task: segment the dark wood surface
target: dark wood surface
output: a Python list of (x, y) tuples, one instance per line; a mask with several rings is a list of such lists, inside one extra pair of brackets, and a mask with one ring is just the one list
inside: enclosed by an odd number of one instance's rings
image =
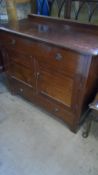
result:
[(9, 86), (13, 94), (18, 94), (24, 97), (34, 103), (38, 104), (49, 112), (58, 117), (64, 121), (70, 126), (71, 130), (75, 132), (79, 126), (82, 116), (87, 108), (89, 103), (93, 98), (96, 92), (98, 85), (98, 42), (98, 27), (90, 25), (84, 25), (70, 21), (66, 20), (62, 20), (54, 19), (43, 17), (39, 17), (30, 15), (28, 20), (23, 20), (18, 23), (10, 24), (0, 28), (0, 44), (2, 52), (5, 68), (6, 74), (8, 78)]
[[(41, 16), (39, 17), (36, 15), (29, 15), (29, 21), (28, 19), (17, 22), (7, 25), (7, 28), (2, 28), (1, 26), (1, 32), (5, 30), (5, 31), (13, 33), (30, 38), (34, 40), (43, 41), (44, 43), (48, 43), (52, 44), (66, 48), (72, 49), (72, 50), (80, 52), (87, 54), (92, 54), (97, 55), (98, 53), (98, 41), (97, 43), (98, 37), (98, 26), (95, 25), (95, 26), (89, 24), (83, 24), (66, 20), (62, 20), (57, 18), (45, 17)], [(5, 44), (10, 44), (9, 41), (10, 40), (6, 40), (7, 43)], [(55, 26), (54, 24), (55, 22)], [(80, 42), (81, 40), (81, 44)]]
[(0, 73), (3, 72), (4, 68), (3, 59), (1, 51), (0, 52)]

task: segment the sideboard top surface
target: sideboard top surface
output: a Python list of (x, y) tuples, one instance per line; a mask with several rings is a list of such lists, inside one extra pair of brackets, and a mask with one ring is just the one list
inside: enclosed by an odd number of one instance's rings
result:
[(44, 17), (33, 15), (29, 15), (28, 19), (22, 20), (18, 22), (13, 22), (0, 27), (0, 31), (5, 31), (13, 33), (26, 37), (48, 43), (53, 44), (57, 46), (60, 46), (64, 48), (71, 49), (75, 51), (80, 52), (84, 54), (98, 55), (98, 27), (93, 25), (83, 24), (82, 24), (68, 20), (54, 19), (48, 17)]

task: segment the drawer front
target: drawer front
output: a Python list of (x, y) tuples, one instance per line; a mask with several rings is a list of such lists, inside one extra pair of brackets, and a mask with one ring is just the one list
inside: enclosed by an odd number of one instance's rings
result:
[(0, 37), (2, 44), (4, 44), (5, 47), (17, 50), (21, 52), (23, 52), (31, 55), (32, 58), (32, 55), (38, 59), (41, 64), (48, 67), (53, 70), (60, 71), (61, 73), (61, 71), (65, 74), (73, 77), (76, 71), (76, 67), (78, 63), (80, 56), (79, 54), (72, 51), (71, 51), (57, 47), (53, 46), (54, 45), (44, 43), (37, 41), (24, 38), (19, 37), (21, 36), (16, 36), (16, 35), (5, 32), (2, 32), (2, 35)]
[(9, 77), (8, 78), (9, 82), (11, 87), (10, 86), (12, 93), (21, 95), (22, 96), (26, 99), (32, 101), (34, 97), (34, 95), (33, 88), (28, 86), (21, 82), (16, 80), (16, 79)]
[(71, 77), (75, 77), (74, 76), (76, 72), (77, 66), (79, 59), (80, 55), (75, 53), (76, 52), (72, 52), (67, 50), (54, 47), (50, 47), (50, 50), (48, 46), (43, 47), (43, 45), (41, 46), (40, 44), (40, 50), (37, 54), (37, 58), (39, 63), (41, 67), (46, 67), (52, 71), (60, 72), (61, 73), (62, 71), (62, 74), (67, 75)]
[(36, 103), (37, 103), (46, 110), (52, 114), (58, 117), (65, 122), (67, 122), (71, 127), (73, 124), (73, 123), (75, 116), (69, 111), (63, 107), (62, 107), (58, 104), (57, 104), (54, 102), (50, 100), (49, 99), (42, 96), (37, 96), (36, 99)]
[(39, 43), (40, 42), (32, 39), (21, 37), (21, 36), (6, 32), (1, 32), (0, 35), (0, 42), (3, 47), (9, 49), (7, 48), (12, 49), (19, 51), (23, 53), (25, 53), (36, 56), (39, 56), (42, 49), (45, 49), (47, 53), (47, 47), (43, 47), (43, 44), (40, 45)]
[(24, 81), (23, 82), (28, 84), (32, 86), (34, 86), (34, 78), (33, 74), (30, 70), (25, 68), (26, 67), (22, 67), (22, 66), (17, 64), (13, 62), (12, 61), (9, 67), (8, 72), (11, 76), (16, 78), (18, 80)]
[(14, 50), (11, 49), (7, 49), (8, 56), (12, 61), (16, 62), (16, 63), (26, 67), (27, 68), (31, 68), (34, 72), (33, 68), (34, 70), (34, 60), (32, 55), (27, 55), (29, 54), (24, 53)]
[(32, 54), (34, 50), (34, 53), (36, 49), (35, 42), (34, 42), (29, 39), (23, 38), (20, 36), (10, 33), (5, 32), (1, 32), (0, 37), (0, 41), (3, 47), (13, 49), (21, 52), (26, 53)]

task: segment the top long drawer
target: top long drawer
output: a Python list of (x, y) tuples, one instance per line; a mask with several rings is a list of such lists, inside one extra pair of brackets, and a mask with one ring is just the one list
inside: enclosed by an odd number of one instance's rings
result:
[(1, 45), (7, 48), (15, 49), (22, 52), (27, 53), (32, 53), (35, 47), (34, 44), (34, 42), (28, 39), (22, 38), (19, 36), (9, 33), (5, 32), (1, 32), (0, 35), (0, 41)]
[(79, 54), (75, 52), (58, 47), (48, 44), (48, 43), (46, 44), (40, 41), (39, 42), (37, 41), (26, 38), (20, 37), (17, 35), (5, 32), (1, 32), (0, 35), (0, 40), (2, 45), (7, 48), (15, 49), (15, 50), (23, 52), (33, 56), (33, 58), (35, 57), (38, 61), (42, 62), (42, 64), (44, 63), (50, 67), (48, 68), (51, 68), (55, 70), (59, 70), (65, 72), (69, 75), (74, 76), (74, 75), (76, 71), (77, 65), (80, 58), (80, 54)]

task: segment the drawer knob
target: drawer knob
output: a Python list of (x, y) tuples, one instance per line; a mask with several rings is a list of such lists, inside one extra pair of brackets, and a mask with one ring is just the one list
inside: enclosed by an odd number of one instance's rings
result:
[(61, 61), (63, 57), (62, 56), (60, 53), (57, 53), (55, 58), (57, 61)]
[(23, 90), (24, 89), (20, 88), (20, 92), (23, 92)]
[(55, 107), (54, 112), (58, 112), (59, 110), (60, 109), (56, 108)]
[(51, 47), (47, 46), (48, 53), (49, 52), (53, 49)]
[(40, 74), (41, 73), (37, 72), (37, 81), (39, 78)]
[(33, 57), (31, 54), (30, 56), (31, 60)]
[(16, 44), (16, 40), (14, 39), (12, 39), (11, 44), (14, 45)]

